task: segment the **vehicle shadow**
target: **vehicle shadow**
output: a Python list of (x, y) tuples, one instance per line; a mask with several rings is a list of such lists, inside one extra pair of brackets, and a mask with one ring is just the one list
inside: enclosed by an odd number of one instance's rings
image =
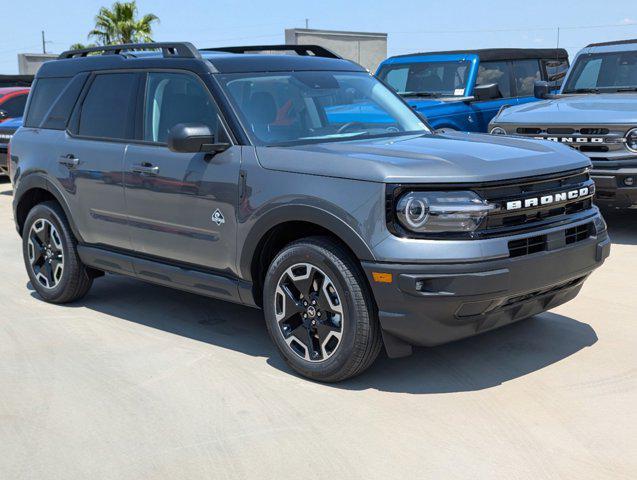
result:
[[(326, 387), (352, 390), (377, 389), (383, 391), (419, 394), (460, 392), (486, 389), (528, 374), (560, 361), (595, 343), (598, 338), (590, 325), (554, 313), (545, 313), (534, 318), (468, 339), (439, 347), (415, 349), (414, 356), (391, 360), (383, 353), (372, 367), (360, 377)], [(266, 357), (270, 366), (294, 375), (280, 357), (268, 337), (261, 311), (246, 307), (182, 292), (115, 275), (110, 275), (96, 281), (92, 290), (83, 300), (69, 306), (86, 308), (145, 326), (254, 356)]]
[(637, 245), (637, 209), (625, 209), (621, 210), (613, 209), (603, 209), (602, 213), (608, 225), (609, 232), (612, 242), (616, 244), (631, 245)]

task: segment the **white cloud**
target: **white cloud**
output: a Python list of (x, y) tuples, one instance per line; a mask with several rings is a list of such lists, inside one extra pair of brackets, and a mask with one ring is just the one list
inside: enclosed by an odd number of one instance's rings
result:
[(637, 20), (629, 18), (624, 18), (620, 23), (620, 24), (625, 25), (630, 25), (637, 24)]

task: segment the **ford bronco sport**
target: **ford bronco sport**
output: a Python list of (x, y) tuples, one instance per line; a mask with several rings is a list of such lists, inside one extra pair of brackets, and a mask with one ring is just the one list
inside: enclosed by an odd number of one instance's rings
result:
[(571, 146), (590, 157), (593, 167), (591, 173), (597, 188), (596, 203), (610, 207), (625, 208), (637, 205), (637, 39), (589, 45), (578, 53), (559, 95), (550, 95), (548, 85), (537, 82), (536, 96), (547, 100), (528, 105), (503, 109), (490, 125), (491, 133), (520, 135), (549, 140)]
[[(198, 50), (188, 43), (161, 43), (102, 47), (68, 52), (40, 67), (23, 124), (11, 141), (11, 176), (14, 187), (14, 212), (30, 282), (44, 301), (63, 303), (80, 299), (104, 271), (263, 309), (269, 334), (288, 365), (305, 376), (322, 381), (338, 381), (360, 373), (372, 363), (383, 345), (391, 358), (410, 354), (413, 345), (434, 345), (483, 332), (537, 314), (574, 298), (589, 274), (605, 260), (610, 248), (605, 223), (591, 200), (590, 160), (573, 149), (547, 142), (466, 133), (434, 134), (400, 97), (359, 66), (317, 46), (272, 46)], [(333, 113), (344, 105), (383, 112), (385, 123), (356, 120), (335, 124)], [(276, 53), (286, 49), (298, 55)]]

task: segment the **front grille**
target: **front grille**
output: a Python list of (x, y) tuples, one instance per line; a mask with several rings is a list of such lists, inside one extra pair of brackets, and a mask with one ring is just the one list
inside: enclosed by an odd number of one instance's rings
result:
[(498, 308), (510, 307), (510, 306), (536, 298), (540, 297), (544, 295), (551, 294), (576, 286), (584, 281), (586, 277), (584, 276), (558, 285), (538, 290), (528, 293), (511, 297), (505, 300)]
[(612, 157), (631, 155), (625, 147), (625, 133), (633, 127), (629, 125), (623, 126), (595, 126), (577, 127), (566, 125), (561, 125), (553, 126), (519, 126), (512, 131), (519, 135), (531, 137), (538, 139), (543, 139), (567, 145), (589, 155), (602, 153)]
[(582, 171), (540, 180), (521, 181), (515, 184), (474, 189), (480, 196), (490, 202), (500, 206), (500, 208), (490, 213), (481, 229), (492, 235), (507, 234), (522, 230), (530, 229), (537, 225), (559, 220), (560, 218), (586, 211), (592, 207), (592, 198), (577, 198), (563, 202), (557, 202), (530, 208), (515, 210), (506, 210), (505, 205), (512, 200), (518, 200), (530, 197), (541, 197), (545, 195), (571, 190), (578, 190), (585, 186), (594, 191), (594, 185), (587, 171)]

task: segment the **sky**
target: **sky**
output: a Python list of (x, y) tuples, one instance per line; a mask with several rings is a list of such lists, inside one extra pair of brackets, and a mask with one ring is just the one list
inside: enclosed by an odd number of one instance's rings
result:
[[(557, 46), (559, 26), (559, 46), (568, 49), (570, 56), (589, 43), (637, 37), (637, 12), (634, 0), (578, 1), (542, 0), (471, 0), (422, 0), (418, 2), (343, 0), (304, 1), (300, 0), (270, 0), (266, 2), (186, 0), (169, 2), (164, 0), (138, 0), (140, 14), (155, 13), (161, 20), (154, 30), (154, 41), (191, 41), (199, 48), (232, 45), (284, 43), (284, 28), (303, 28), (307, 18), (310, 28), (378, 32), (388, 33), (388, 55), (422, 51), (500, 47), (553, 47)], [(10, 2), (2, 10), (3, 28), (0, 32), (0, 74), (18, 74), (17, 53), (42, 52), (41, 31), (45, 31), (47, 52), (58, 53), (77, 42), (88, 43), (87, 34), (93, 27), (94, 17), (101, 6), (110, 6), (111, 0), (30, 0)]]

